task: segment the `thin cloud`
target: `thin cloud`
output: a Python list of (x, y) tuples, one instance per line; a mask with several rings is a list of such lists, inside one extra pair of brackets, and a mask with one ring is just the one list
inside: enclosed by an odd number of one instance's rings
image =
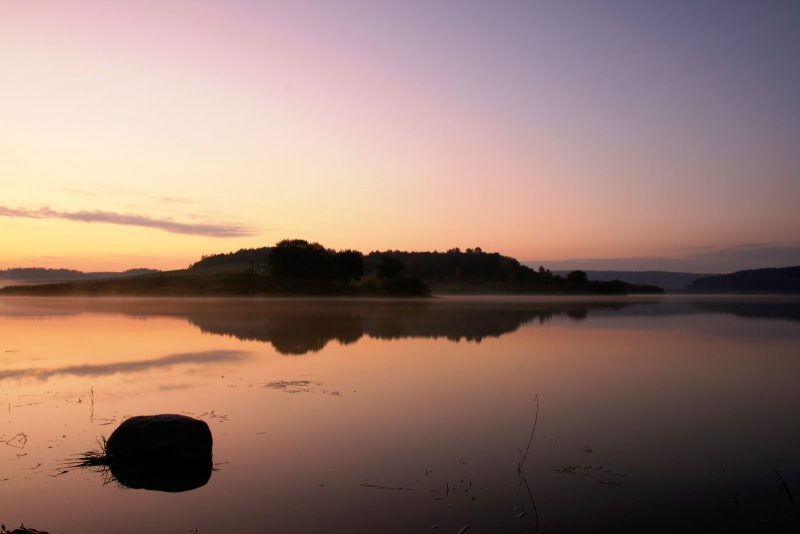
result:
[(194, 223), (183, 223), (165, 219), (159, 219), (141, 215), (100, 211), (83, 211), (71, 212), (54, 210), (48, 207), (38, 209), (12, 208), (0, 206), (0, 216), (7, 217), (42, 219), (60, 219), (72, 221), (91, 223), (101, 223), (143, 227), (157, 229), (172, 233), (191, 235), (201, 235), (211, 237), (238, 237), (249, 236), (255, 233), (251, 228), (236, 224)]
[(64, 187), (59, 190), (64, 192), (86, 196), (95, 197), (103, 197), (114, 196), (128, 198), (133, 197), (137, 197), (145, 199), (151, 202), (156, 202), (172, 204), (191, 205), (198, 205), (202, 203), (190, 199), (171, 196), (154, 195), (137, 189), (114, 186), (107, 186), (103, 187), (96, 187), (89, 190), (70, 187)]

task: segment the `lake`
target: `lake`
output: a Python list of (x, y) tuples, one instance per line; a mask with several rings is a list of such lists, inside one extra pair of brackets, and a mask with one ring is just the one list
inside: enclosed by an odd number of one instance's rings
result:
[[(422, 300), (206, 299), (0, 299), (0, 521), (9, 528), (21, 524), (53, 533), (326, 532), (728, 532), (733, 531), (798, 532), (800, 524), (795, 498), (800, 500), (800, 302), (794, 298), (711, 298), (670, 296), (629, 298), (453, 297)], [(132, 415), (181, 414), (207, 421), (213, 435), (213, 471), (206, 482), (192, 490), (171, 492), (128, 488), (103, 467), (76, 468), (72, 464)]]

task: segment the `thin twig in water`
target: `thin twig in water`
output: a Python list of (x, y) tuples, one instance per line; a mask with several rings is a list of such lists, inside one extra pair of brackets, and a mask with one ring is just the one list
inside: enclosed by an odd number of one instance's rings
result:
[(27, 435), (23, 433), (19, 433), (10, 439), (6, 441), (6, 445), (12, 446), (12, 447), (20, 449), (24, 449), (27, 442)]
[[(534, 531), (538, 533), (539, 527), (539, 521), (538, 510), (535, 503), (535, 500), (525, 477), (523, 470), (523, 465), (530, 450), (538, 421), (539, 411), (539, 400), (538, 393), (535, 397), (536, 408), (534, 422), (527, 446), (524, 455), (520, 448), (519, 452), (521, 458), (518, 464), (518, 474), (520, 479), (520, 483), (525, 485), (527, 491), (530, 498), (534, 514)], [(522, 517), (526, 514), (517, 515), (518, 519)]]
[(732, 505), (740, 504), (739, 503), (739, 499), (729, 479), (726, 471), (724, 467), (725, 466), (721, 464), (721, 468), (722, 468), (725, 479), (727, 483), (732, 496), (733, 496), (733, 500)]
[[(534, 515), (534, 531), (537, 532), (539, 531), (539, 521), (538, 510), (536, 506), (534, 497), (533, 496), (524, 474), (520, 473), (520, 480), (525, 486), (527, 491), (530, 498), (533, 509)], [(524, 516), (524, 514), (518, 514), (517, 517), (520, 518)]]
[(800, 515), (798, 511), (797, 505), (789, 488), (785, 481), (776, 468), (775, 472), (781, 482), (781, 490), (785, 490), (785, 491), (794, 510), (795, 517), (800, 521)]
[(539, 409), (539, 399), (537, 394), (534, 399), (536, 404), (535, 418), (532, 430), (526, 450), (524, 454), (522, 452), (520, 448), (520, 453), (521, 459), (518, 465), (518, 471), (521, 475), (522, 468), (530, 449), (538, 421)]
[(412, 488), (399, 487), (387, 486), (379, 485), (371, 483), (359, 483), (360, 486), (374, 488), (384, 490), (399, 490), (412, 491)]

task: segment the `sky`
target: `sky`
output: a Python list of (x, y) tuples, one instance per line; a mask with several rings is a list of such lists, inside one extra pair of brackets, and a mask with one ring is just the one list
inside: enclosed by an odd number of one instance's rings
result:
[(0, 11), (0, 268), (41, 266), (95, 271), (137, 268), (182, 269), (204, 255), (272, 245), (286, 238), (307, 239), (337, 250), (440, 250), (475, 247), (556, 268), (640, 268), (713, 272), (800, 264), (800, 3), (792, 0), (657, 1), (415, 0), (376, 2), (372, 0), (137, 0), (3, 0)]

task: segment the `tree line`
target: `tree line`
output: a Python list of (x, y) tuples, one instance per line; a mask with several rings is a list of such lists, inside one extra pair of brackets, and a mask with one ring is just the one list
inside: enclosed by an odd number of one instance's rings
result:
[(443, 293), (474, 292), (538, 293), (555, 294), (604, 294), (663, 293), (662, 289), (655, 286), (630, 284), (616, 280), (608, 282), (589, 281), (584, 271), (573, 271), (565, 277), (554, 275), (542, 266), (535, 270), (510, 257), (484, 251), (479, 247), (465, 249), (454, 248), (444, 252), (373, 251), (366, 255), (351, 249), (337, 251), (325, 248), (321, 244), (300, 239), (284, 239), (274, 246), (255, 249), (242, 249), (233, 253), (205, 256), (189, 269), (230, 264), (249, 264), (254, 271), (260, 270), (280, 280), (293, 279), (322, 281), (375, 283), (402, 293), (424, 291), (426, 286)]
[(700, 278), (691, 283), (688, 288), (689, 293), (702, 293), (706, 294), (715, 293), (772, 294), (800, 294), (800, 266), (780, 268), (769, 268), (739, 271), (734, 273)]

